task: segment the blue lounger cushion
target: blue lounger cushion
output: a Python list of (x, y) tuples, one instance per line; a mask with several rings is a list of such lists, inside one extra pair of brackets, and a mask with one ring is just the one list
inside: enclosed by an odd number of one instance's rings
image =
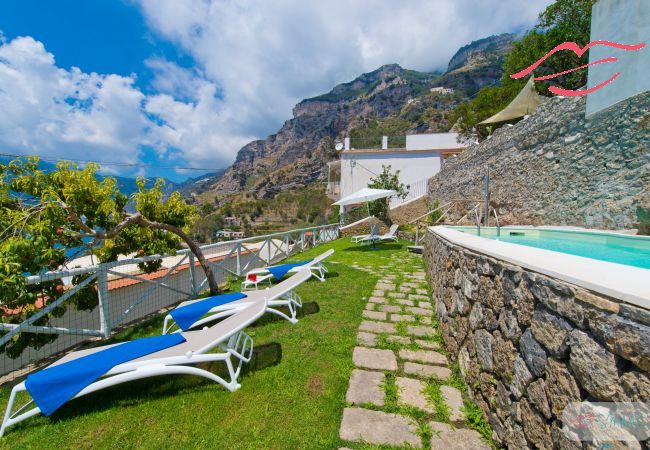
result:
[(304, 261), (294, 263), (282, 264), (284, 265), (271, 266), (266, 268), (278, 281), (289, 271), (294, 268), (307, 264), (313, 260), (309, 259)]
[(241, 299), (246, 297), (246, 295), (240, 292), (236, 292), (209, 297), (203, 300), (193, 303), (189, 305), (177, 308), (170, 312), (170, 314), (178, 326), (184, 331), (188, 329), (200, 318), (213, 308)]
[(179, 333), (138, 339), (120, 344), (95, 353), (30, 374), (25, 381), (26, 388), (37, 405), (45, 416), (49, 416), (61, 406), (114, 367), (121, 364), (164, 349), (177, 345), (185, 341), (185, 337)]

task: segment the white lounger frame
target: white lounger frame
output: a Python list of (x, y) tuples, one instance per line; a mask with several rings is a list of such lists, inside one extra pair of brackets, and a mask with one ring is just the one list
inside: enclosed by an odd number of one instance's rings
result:
[(385, 241), (390, 240), (397, 242), (398, 238), (396, 234), (397, 233), (398, 225), (392, 225), (387, 233), (382, 235), (369, 235), (365, 237), (360, 237), (360, 239), (353, 242), (360, 243), (369, 243)]
[[(325, 259), (333, 254), (335, 250), (330, 249), (315, 258), (311, 261), (303, 265), (290, 269), (287, 273), (293, 274), (305, 270), (311, 271), (313, 276), (315, 276), (319, 281), (324, 282), (325, 280), (325, 276), (328, 272), (327, 267), (322, 263)], [(260, 268), (249, 271), (247, 274), (247, 278), (250, 274), (260, 275), (264, 276), (271, 273), (265, 268)]]
[(351, 242), (354, 243), (358, 243), (363, 241), (366, 240), (371, 237), (375, 237), (379, 235), (378, 233), (379, 229), (379, 225), (380, 224), (376, 223), (371, 225), (371, 230), (370, 234), (361, 235), (353, 236), (351, 238)]
[[(277, 315), (293, 324), (298, 323), (297, 314), (297, 310), (302, 307), (303, 303), (301, 298), (294, 290), (313, 275), (309, 270), (303, 270), (284, 281), (270, 288), (263, 290), (246, 292), (247, 297), (242, 299), (218, 306), (209, 310), (206, 316), (195, 322), (190, 328), (196, 328), (219, 319), (235, 314), (238, 311), (261, 298), (266, 299), (266, 312)], [(173, 330), (177, 326), (170, 313), (164, 319), (162, 334), (167, 334)], [(178, 307), (183, 307), (195, 302), (201, 301), (204, 299), (182, 302)], [(275, 308), (284, 306), (290, 310), (288, 315)]]
[[(243, 316), (246, 309), (249, 317), (242, 321), (233, 320), (231, 333), (194, 351), (189, 351), (183, 355), (167, 357), (138, 360), (131, 361), (115, 366), (100, 379), (89, 385), (72, 398), (77, 398), (106, 388), (136, 380), (157, 376), (168, 375), (194, 375), (206, 378), (223, 386), (231, 392), (239, 389), (241, 385), (237, 382), (243, 364), (250, 362), (253, 350), (253, 339), (242, 330), (252, 323), (264, 314), (266, 304), (263, 299), (251, 303), (241, 311)], [(41, 413), (40, 407), (36, 406), (26, 411), (24, 410), (35, 402), (30, 401), (12, 413), (17, 394), (27, 389), (24, 380), (12, 389), (0, 431), (1, 438), (7, 428)], [(228, 371), (229, 381), (209, 371), (190, 366), (192, 365), (217, 361), (224, 361)], [(221, 347), (224, 351), (220, 353), (207, 353), (217, 347)], [(198, 333), (209, 332), (209, 330), (191, 332)], [(214, 326), (223, 326), (226, 321)], [(171, 347), (160, 352), (175, 349)], [(96, 350), (102, 350), (101, 346)], [(83, 351), (77, 353), (87, 353)]]

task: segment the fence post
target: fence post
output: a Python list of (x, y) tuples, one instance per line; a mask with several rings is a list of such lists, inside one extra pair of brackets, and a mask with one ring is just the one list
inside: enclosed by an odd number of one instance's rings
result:
[(190, 273), (191, 289), (192, 293), (194, 296), (198, 295), (197, 288), (198, 282), (197, 284), (196, 274), (195, 261), (195, 257), (193, 252), (189, 252), (189, 265)]
[(236, 247), (236, 272), (238, 277), (242, 276), (241, 275), (241, 243), (238, 243)]
[(284, 237), (285, 253), (288, 258), (289, 256), (289, 236), (287, 232)]
[(301, 241), (301, 251), (304, 251), (305, 247), (304, 232), (305, 231), (301, 231), (300, 237)]
[[(266, 261), (268, 266), (271, 262), (271, 254), (272, 250), (271, 237), (267, 237), (266, 241), (265, 242), (267, 246), (267, 256)], [(260, 249), (260, 251), (263, 249), (264, 245), (264, 243)]]
[(97, 283), (100, 320), (100, 330), (103, 334), (105, 338), (109, 337), (111, 332), (110, 317), (110, 305), (107, 278), (108, 274), (104, 264), (100, 264), (97, 273)]

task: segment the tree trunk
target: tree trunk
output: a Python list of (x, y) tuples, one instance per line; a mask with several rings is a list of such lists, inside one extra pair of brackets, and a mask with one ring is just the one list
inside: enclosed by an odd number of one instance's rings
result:
[(137, 219), (134, 220), (144, 226), (156, 229), (166, 230), (179, 236), (186, 244), (198, 260), (205, 274), (209, 287), (211, 296), (219, 293), (218, 285), (213, 272), (210, 268), (206, 259), (199, 245), (195, 242), (180, 228), (167, 224), (148, 220), (140, 215), (132, 216)]

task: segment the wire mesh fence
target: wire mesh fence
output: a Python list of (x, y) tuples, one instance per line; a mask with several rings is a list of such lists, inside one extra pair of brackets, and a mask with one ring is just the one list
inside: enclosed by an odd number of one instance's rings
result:
[[(108, 338), (117, 331), (131, 326), (180, 302), (197, 296), (208, 289), (205, 273), (190, 250), (182, 250), (173, 255), (164, 256), (156, 255), (57, 271), (27, 278), (28, 283), (34, 285), (55, 281), (61, 284), (64, 294), (55, 301), (49, 302), (46, 296), (41, 295), (28, 311), (10, 311), (0, 309), (2, 320), (0, 324), (0, 384), (11, 382), (45, 365), (51, 360), (83, 343)], [(250, 270), (276, 263), (290, 256), (339, 237), (339, 223), (317, 227), (300, 229), (203, 246), (202, 250), (217, 283), (230, 282), (237, 291), (239, 279)], [(144, 263), (155, 264), (152, 270), (143, 270)]]

